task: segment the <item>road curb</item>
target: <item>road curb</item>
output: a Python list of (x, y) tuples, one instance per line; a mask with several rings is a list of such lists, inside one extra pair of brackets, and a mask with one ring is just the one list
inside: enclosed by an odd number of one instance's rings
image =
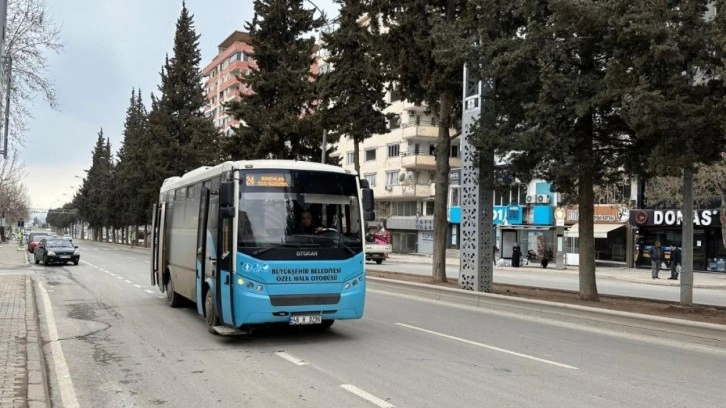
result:
[(468, 306), (551, 320), (581, 324), (598, 328), (679, 341), (726, 349), (726, 326), (722, 325), (655, 316), (568, 304), (529, 299), (436, 286), (412, 282), (406, 282), (383, 278), (367, 277), (369, 288), (398, 294)]
[(26, 323), (27, 337), (26, 341), (27, 359), (27, 376), (28, 387), (27, 391), (28, 407), (50, 407), (50, 393), (48, 381), (47, 367), (42, 350), (42, 343), (39, 318), (35, 293), (34, 282), (30, 276), (26, 276), (26, 312)]

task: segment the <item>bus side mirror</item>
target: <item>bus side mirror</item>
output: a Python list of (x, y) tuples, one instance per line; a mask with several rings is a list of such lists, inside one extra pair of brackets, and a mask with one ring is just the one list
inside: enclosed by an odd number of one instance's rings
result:
[(220, 184), (219, 195), (219, 204), (220, 208), (228, 207), (232, 207), (234, 204), (234, 182), (227, 181)]
[(373, 190), (369, 188), (361, 189), (362, 193), (362, 203), (364, 212), (370, 212), (374, 211), (374, 195)]
[(374, 202), (374, 194), (372, 189), (369, 188), (365, 188), (361, 190), (362, 192), (362, 201), (364, 216), (364, 221), (375, 221)]

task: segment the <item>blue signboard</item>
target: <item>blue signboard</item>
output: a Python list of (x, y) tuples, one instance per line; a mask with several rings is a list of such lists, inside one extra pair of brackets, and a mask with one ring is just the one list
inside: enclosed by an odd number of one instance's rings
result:
[(505, 220), (507, 225), (518, 225), (523, 223), (523, 207), (518, 205), (511, 205), (507, 206), (494, 206), (493, 221), (494, 225), (498, 225), (503, 224)]
[[(523, 207), (519, 205), (510, 205), (508, 206), (494, 206), (493, 223), (495, 225), (503, 224), (506, 219), (506, 225), (519, 225), (523, 224)], [(455, 206), (448, 209), (447, 218), (450, 223), (461, 223), (461, 207)]]
[(449, 222), (451, 223), (455, 223), (457, 224), (461, 222), (461, 207), (459, 206), (449, 207), (447, 217)]
[(533, 225), (554, 225), (554, 207), (550, 206), (534, 206), (533, 209)]

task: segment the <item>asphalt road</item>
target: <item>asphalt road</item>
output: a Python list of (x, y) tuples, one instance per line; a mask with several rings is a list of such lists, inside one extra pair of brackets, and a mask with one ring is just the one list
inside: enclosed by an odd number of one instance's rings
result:
[[(509, 406), (526, 407), (676, 407), (721, 406), (722, 385), (726, 370), (726, 351), (578, 327), (372, 291), (368, 293), (365, 317), (358, 321), (338, 321), (329, 331), (273, 329), (251, 337), (230, 338), (208, 335), (204, 322), (193, 309), (170, 309), (150, 282), (146, 254), (83, 243), (80, 266), (33, 266), (49, 375), (53, 406), (108, 407), (455, 407)], [(46, 312), (44, 298), (53, 316)]]
[[(536, 272), (524, 270), (501, 269), (494, 272), (494, 282), (497, 283), (530, 286), (544, 288), (578, 291), (579, 287), (578, 277), (576, 273), (560, 272), (550, 269), (545, 272)], [(653, 285), (615, 279), (605, 276), (598, 276), (597, 281), (598, 293), (604, 294), (637, 297), (641, 298), (673, 301), (680, 302), (680, 287)], [(370, 263), (366, 264), (368, 269), (388, 272), (399, 272), (425, 276), (431, 276), (431, 265), (427, 264), (395, 263), (387, 262), (380, 265)], [(719, 306), (726, 306), (726, 290), (720, 289), (693, 288), (693, 299), (694, 303)], [(458, 267), (447, 266), (447, 274), (450, 279), (458, 280)], [(643, 269), (643, 275), (650, 276), (650, 271)], [(662, 271), (661, 276), (668, 274)]]

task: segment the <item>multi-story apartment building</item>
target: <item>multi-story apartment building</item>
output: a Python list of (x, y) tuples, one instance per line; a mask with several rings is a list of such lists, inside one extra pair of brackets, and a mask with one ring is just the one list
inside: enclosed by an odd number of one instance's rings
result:
[(253, 63), (251, 55), (252, 47), (249, 43), (249, 34), (245, 32), (235, 31), (219, 44), (217, 56), (202, 70), (204, 88), (207, 102), (205, 112), (214, 122), (218, 129), (225, 134), (230, 135), (233, 126), (238, 126), (239, 122), (235, 120), (226, 113), (224, 103), (240, 97), (240, 93), (249, 92), (248, 86), (239, 80), (239, 76), (245, 76)]
[[(366, 179), (374, 190), (376, 199), (378, 224), (384, 224), (392, 234), (394, 252), (431, 254), (433, 250), (434, 173), (436, 166), (434, 151), (438, 134), (437, 118), (426, 113), (426, 109), (403, 100), (394, 93), (388, 92), (387, 97), (390, 104), (385, 113), (395, 113), (396, 118), (389, 122), (389, 133), (374, 135), (360, 145), (360, 177)], [(336, 153), (341, 159), (342, 167), (354, 170), (354, 148), (352, 140), (342, 137), (338, 143)], [(460, 167), (461, 163), (458, 138), (452, 139), (449, 163), (452, 168)], [(456, 134), (456, 129), (449, 129), (452, 136)]]

